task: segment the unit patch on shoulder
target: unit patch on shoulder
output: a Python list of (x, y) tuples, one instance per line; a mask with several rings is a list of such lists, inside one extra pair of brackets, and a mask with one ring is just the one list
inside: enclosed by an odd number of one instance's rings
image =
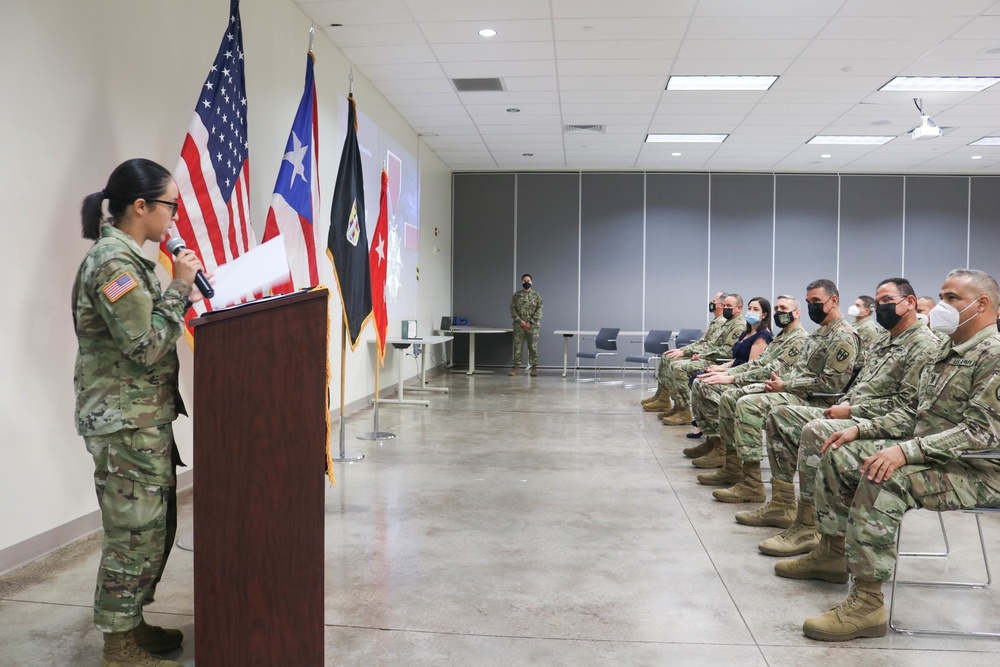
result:
[(115, 302), (138, 285), (133, 278), (129, 272), (125, 272), (103, 287), (102, 292), (111, 303)]
[(836, 358), (838, 362), (843, 362), (848, 358), (849, 354), (848, 349), (841, 348), (837, 353)]

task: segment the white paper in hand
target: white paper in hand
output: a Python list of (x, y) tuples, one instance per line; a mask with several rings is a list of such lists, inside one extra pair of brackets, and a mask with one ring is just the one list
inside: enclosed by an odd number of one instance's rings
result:
[(283, 235), (278, 236), (250, 250), (239, 257), (216, 269), (213, 284), (216, 294), (211, 300), (213, 308), (221, 308), (237, 302), (257, 291), (265, 293), (273, 286), (288, 280), (289, 270)]

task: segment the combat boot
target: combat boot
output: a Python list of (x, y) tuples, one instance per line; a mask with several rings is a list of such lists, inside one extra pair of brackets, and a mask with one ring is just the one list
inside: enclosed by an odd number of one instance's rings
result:
[(660, 396), (656, 401), (643, 404), (643, 410), (649, 412), (672, 411), (673, 407), (672, 403), (666, 392), (660, 394)]
[(781, 556), (785, 557), (808, 553), (818, 546), (820, 541), (815, 525), (815, 510), (814, 506), (800, 501), (795, 521), (781, 533), (763, 541), (758, 545), (758, 549), (764, 554), (772, 556)]
[(665, 425), (689, 425), (694, 418), (689, 406), (685, 406), (685, 407), (675, 410), (673, 414), (667, 417), (662, 420)]
[(743, 469), (736, 452), (727, 448), (725, 455), (725, 460), (722, 468), (710, 473), (704, 473), (697, 476), (697, 480), (699, 484), (710, 486), (722, 486), (731, 485), (737, 483), (742, 479)]
[(537, 377), (538, 373), (537, 369), (537, 365), (532, 365), (530, 369), (530, 376), (533, 377)]
[(841, 603), (827, 612), (807, 619), (803, 625), (803, 633), (810, 638), (825, 641), (845, 641), (857, 638), (872, 638), (885, 636), (887, 632), (887, 618), (881, 581), (862, 581), (856, 579), (847, 598)]
[(742, 462), (742, 480), (727, 489), (718, 489), (713, 492), (713, 497), (718, 501), (726, 503), (759, 502), (765, 501), (767, 496), (765, 488), (761, 480), (760, 461), (755, 462)]
[(183, 635), (180, 630), (163, 628), (150, 625), (143, 620), (133, 631), (134, 640), (140, 647), (153, 654), (164, 654), (181, 647), (183, 640)]
[(697, 445), (685, 448), (682, 451), (683, 455), (688, 458), (695, 459), (705, 456), (714, 450), (718, 444), (717, 442), (718, 438), (710, 436)]
[(148, 652), (137, 644), (135, 636), (135, 629), (124, 632), (104, 634), (104, 649), (101, 660), (101, 667), (183, 667), (181, 663), (165, 659)]
[[(711, 450), (692, 461), (692, 466), (702, 469), (720, 468), (724, 465), (726, 458), (726, 447), (722, 444), (721, 439), (717, 436), (708, 436), (705, 445), (711, 446)], [(688, 451), (687, 449), (683, 451), (687, 455)]]
[(516, 365), (515, 365), (509, 373), (510, 376), (518, 376), (520, 373), (520, 366)]
[(750, 526), (768, 526), (782, 528), (788, 528), (796, 520), (796, 509), (794, 484), (782, 481), (772, 477), (771, 481), (772, 491), (772, 500), (759, 508), (749, 511), (738, 512), (735, 516), (737, 523)]
[(826, 535), (821, 535), (818, 545), (809, 553), (796, 559), (782, 560), (775, 564), (775, 575), (793, 579), (814, 579), (841, 584), (846, 583), (849, 579), (849, 575), (845, 555), (845, 538)]
[(644, 405), (658, 401), (662, 395), (665, 390), (662, 384), (657, 383), (656, 392), (652, 396), (645, 398), (641, 400), (641, 404)]

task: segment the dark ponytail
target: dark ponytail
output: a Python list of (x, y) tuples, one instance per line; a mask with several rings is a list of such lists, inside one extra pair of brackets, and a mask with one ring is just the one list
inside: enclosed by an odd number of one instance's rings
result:
[(81, 207), (82, 233), (84, 238), (95, 240), (100, 237), (100, 227), (103, 222), (103, 200), (108, 198), (108, 208), (112, 222), (116, 224), (131, 204), (138, 199), (156, 199), (164, 193), (171, 178), (170, 172), (160, 165), (147, 159), (138, 158), (125, 161), (112, 172), (104, 189), (85, 198)]

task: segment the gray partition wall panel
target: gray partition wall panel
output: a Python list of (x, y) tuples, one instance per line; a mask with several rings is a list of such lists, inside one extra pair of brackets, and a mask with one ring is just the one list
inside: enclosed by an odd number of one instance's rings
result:
[(682, 328), (704, 328), (708, 321), (707, 303), (709, 299), (708, 274), (708, 234), (709, 174), (691, 174), (649, 173), (646, 178), (645, 329), (669, 329), (675, 332)]
[[(513, 290), (512, 280), (514, 257), (515, 174), (456, 174), (453, 178), (454, 211), (453, 250), (453, 315), (466, 318), (474, 325), (510, 327), (509, 305)], [(510, 335), (484, 335), (477, 337), (477, 364), (510, 364)], [(457, 336), (454, 345), (454, 357), (461, 365), (467, 358), (467, 336)]]
[[(596, 330), (603, 326), (617, 327), (623, 330), (639, 330), (642, 324), (643, 201), (644, 187), (644, 173), (593, 173), (581, 175), (581, 230), (580, 253), (581, 260), (580, 325), (582, 330)], [(583, 347), (592, 350), (593, 342), (587, 341)]]
[[(843, 311), (861, 294), (874, 295), (878, 283), (885, 278), (899, 276), (902, 272), (903, 218), (903, 176), (862, 175), (864, 176), (841, 176), (840, 251), (839, 287)], [(835, 247), (828, 250), (835, 253)]]
[(769, 174), (711, 174), (710, 248), (711, 266), (709, 287), (712, 292), (722, 291), (739, 293), (746, 301), (755, 296), (770, 298), (772, 279), (773, 228), (774, 214), (774, 177)]
[(1000, 177), (973, 177), (971, 184), (970, 230), (969, 267), (989, 272), (995, 279), (1000, 280)]
[(526, 272), (532, 274), (535, 287), (542, 296), (544, 308), (539, 343), (539, 360), (542, 365), (561, 365), (563, 341), (552, 334), (555, 329), (573, 330), (577, 327), (578, 285), (579, 193), (580, 175), (576, 173), (534, 173), (517, 175), (516, 278)]
[(918, 295), (936, 295), (948, 271), (966, 264), (968, 243), (969, 197), (969, 177), (907, 176), (905, 184), (904, 275), (910, 281)]
[(804, 302), (806, 287), (811, 281), (820, 278), (835, 280), (837, 269), (836, 247), (837, 239), (839, 185), (837, 175), (778, 175), (776, 179), (774, 277), (774, 298), (782, 294), (798, 297), (802, 305), (803, 318), (806, 317)]

